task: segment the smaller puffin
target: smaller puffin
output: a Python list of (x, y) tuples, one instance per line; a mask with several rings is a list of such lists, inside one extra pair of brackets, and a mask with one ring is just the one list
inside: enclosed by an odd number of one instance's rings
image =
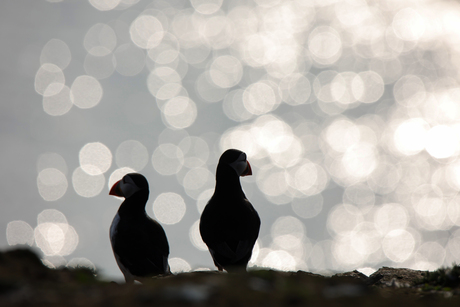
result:
[(125, 199), (114, 218), (110, 228), (110, 239), (114, 255), (117, 263), (124, 276), (127, 283), (131, 283), (135, 280), (139, 281), (143, 278), (159, 275), (165, 275), (170, 274), (170, 268), (168, 262), (169, 246), (165, 232), (161, 225), (147, 215), (145, 208), (149, 195), (149, 188), (147, 180), (143, 175), (136, 173), (131, 173), (126, 175), (112, 186), (109, 195), (124, 197)]
[(241, 270), (245, 270), (251, 257), (253, 248), (258, 236), (261, 222), (258, 214), (246, 197), (241, 187), (239, 176), (245, 176), (252, 175), (252, 170), (244, 152), (234, 149), (229, 149), (222, 154), (219, 160), (216, 172), (216, 184), (214, 193), (204, 209), (201, 216), (199, 228), (201, 236), (208, 248), (215, 264), (220, 272), (224, 270), (229, 272)]

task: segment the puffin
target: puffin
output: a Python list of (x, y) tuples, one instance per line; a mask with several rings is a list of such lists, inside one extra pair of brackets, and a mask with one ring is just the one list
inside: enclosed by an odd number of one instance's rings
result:
[(245, 153), (236, 149), (228, 149), (221, 156), (218, 163), (216, 171), (216, 183), (214, 193), (201, 214), (199, 228), (202, 239), (207, 246), (214, 262), (219, 271), (223, 271), (232, 272), (246, 270), (247, 265), (251, 257), (254, 245), (258, 237), (261, 223), (259, 215), (245, 195), (240, 184), (240, 177), (252, 175), (252, 170)]
[(110, 239), (114, 255), (117, 263), (124, 276), (127, 283), (133, 283), (134, 280), (141, 281), (145, 278), (160, 275), (167, 275), (171, 274), (168, 261), (169, 251), (169, 244), (164, 229), (159, 223), (148, 216), (145, 210), (146, 203), (149, 196), (149, 187), (148, 182), (143, 175), (136, 173), (129, 173), (120, 180), (115, 183), (110, 190), (109, 195), (112, 195), (125, 198), (113, 220), (110, 229)]

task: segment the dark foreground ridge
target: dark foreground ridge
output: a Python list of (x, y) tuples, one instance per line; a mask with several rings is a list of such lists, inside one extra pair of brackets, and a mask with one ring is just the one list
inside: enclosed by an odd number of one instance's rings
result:
[(99, 280), (91, 270), (83, 268), (69, 269), (50, 269), (43, 265), (39, 257), (28, 249), (16, 249), (0, 253), (0, 306), (7, 306), (187, 306), (380, 306), (460, 306), (460, 269), (457, 265), (450, 269), (442, 269), (435, 272), (426, 272), (414, 270), (383, 267), (368, 277), (357, 271), (342, 273), (329, 277), (300, 271), (296, 272), (283, 272), (264, 270), (229, 274), (214, 272), (201, 272), (183, 273), (167, 277), (159, 277), (148, 280), (142, 285), (118, 284)]

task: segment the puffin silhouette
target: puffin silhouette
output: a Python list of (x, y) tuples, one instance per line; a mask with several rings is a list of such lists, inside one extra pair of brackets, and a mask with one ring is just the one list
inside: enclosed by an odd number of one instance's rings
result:
[(120, 206), (118, 211), (114, 218), (110, 228), (110, 238), (113, 251), (116, 261), (125, 278), (127, 283), (131, 283), (135, 280), (141, 281), (144, 278), (159, 275), (165, 275), (170, 274), (170, 270), (168, 262), (169, 246), (166, 235), (162, 227), (159, 223), (148, 216), (145, 210), (145, 206), (149, 196), (149, 188), (147, 180), (143, 175), (135, 173), (130, 173), (114, 184), (108, 194), (126, 198)]
[(208, 248), (215, 264), (220, 272), (224, 270), (230, 272), (245, 269), (251, 257), (253, 248), (258, 236), (261, 222), (258, 214), (246, 197), (241, 187), (239, 176), (245, 176), (252, 175), (252, 170), (245, 153), (236, 149), (229, 149), (222, 154), (219, 160), (216, 172), (216, 184), (214, 193), (204, 209), (201, 216), (199, 228), (201, 236)]

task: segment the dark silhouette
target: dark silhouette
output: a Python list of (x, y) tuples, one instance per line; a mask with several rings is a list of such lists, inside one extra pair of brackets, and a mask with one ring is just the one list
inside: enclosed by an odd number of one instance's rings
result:
[(110, 238), (115, 258), (120, 269), (124, 275), (126, 282), (131, 282), (147, 277), (164, 274), (170, 274), (170, 270), (168, 262), (169, 246), (164, 230), (158, 222), (150, 218), (145, 211), (145, 207), (149, 194), (149, 187), (146, 178), (140, 174), (132, 173), (124, 176), (123, 179), (115, 183), (111, 189), (109, 194), (125, 198), (112, 222), (110, 229)]
[(258, 236), (260, 227), (260, 219), (257, 213), (251, 204), (247, 199), (241, 187), (239, 177), (253, 174), (251, 168), (244, 152), (234, 149), (229, 149), (222, 154), (219, 160), (216, 172), (216, 184), (214, 193), (205, 208), (201, 216), (200, 223), (200, 232), (203, 240), (208, 247), (215, 264), (220, 272), (224, 269), (229, 272), (238, 270), (245, 269), (251, 257), (253, 248)]

